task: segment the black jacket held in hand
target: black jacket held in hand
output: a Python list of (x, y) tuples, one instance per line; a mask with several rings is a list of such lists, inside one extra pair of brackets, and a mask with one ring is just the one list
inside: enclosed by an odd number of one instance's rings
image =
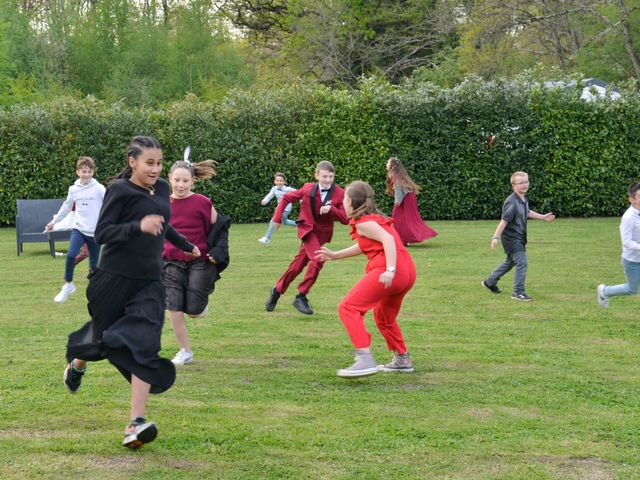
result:
[(216, 280), (220, 278), (220, 274), (229, 264), (229, 259), (228, 234), (231, 223), (231, 219), (227, 216), (223, 215), (218, 212), (217, 221), (212, 225), (207, 242), (209, 250), (208, 252), (209, 256), (215, 260), (218, 274)]

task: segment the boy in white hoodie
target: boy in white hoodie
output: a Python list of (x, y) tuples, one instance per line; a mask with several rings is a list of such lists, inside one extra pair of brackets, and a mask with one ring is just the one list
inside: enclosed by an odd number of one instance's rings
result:
[(53, 300), (57, 303), (62, 303), (77, 290), (73, 282), (73, 275), (75, 264), (75, 258), (78, 254), (83, 244), (87, 245), (89, 251), (90, 269), (94, 271), (97, 267), (100, 250), (100, 246), (94, 241), (94, 233), (104, 197), (105, 187), (93, 178), (95, 171), (95, 161), (89, 157), (79, 157), (76, 168), (78, 179), (69, 188), (67, 198), (51, 221), (46, 226), (46, 230), (51, 231), (54, 225), (66, 217), (75, 202), (75, 216), (73, 228), (67, 253), (64, 278), (65, 282), (61, 290)]

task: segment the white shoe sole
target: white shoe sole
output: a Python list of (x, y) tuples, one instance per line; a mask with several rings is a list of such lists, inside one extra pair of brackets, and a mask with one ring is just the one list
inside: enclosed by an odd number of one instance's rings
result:
[(524, 299), (519, 298), (515, 297), (512, 296), (511, 299), (523, 302), (529, 302), (533, 300), (532, 298)]
[(142, 446), (155, 440), (157, 436), (158, 432), (157, 427), (154, 422), (148, 422), (142, 426), (142, 429), (136, 433), (132, 433), (128, 435), (126, 435), (121, 445), (131, 449), (136, 449), (142, 447)]
[(380, 369), (384, 372), (403, 373), (412, 373), (414, 372), (414, 368), (406, 369), (399, 369), (387, 368), (383, 366), (380, 366)]
[(380, 370), (378, 366), (370, 368), (359, 370), (354, 370), (342, 369), (337, 371), (337, 376), (344, 378), (354, 378), (368, 376), (373, 375), (380, 372)]
[(175, 365), (185, 365), (190, 364), (194, 362), (194, 358), (192, 357), (186, 360), (181, 360), (183, 361), (172, 359), (171, 362)]

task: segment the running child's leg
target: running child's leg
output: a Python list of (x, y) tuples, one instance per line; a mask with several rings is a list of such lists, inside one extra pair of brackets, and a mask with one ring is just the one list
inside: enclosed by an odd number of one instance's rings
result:
[(487, 285), (495, 286), (503, 276), (511, 270), (515, 264), (512, 259), (510, 255), (507, 255), (504, 261), (497, 266), (490, 274), (485, 281)]

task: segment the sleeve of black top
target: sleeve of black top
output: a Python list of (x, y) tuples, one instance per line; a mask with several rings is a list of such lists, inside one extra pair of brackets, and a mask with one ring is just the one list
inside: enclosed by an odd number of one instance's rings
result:
[(186, 252), (192, 252), (195, 247), (195, 245), (187, 241), (186, 237), (176, 231), (174, 227), (169, 224), (167, 227), (166, 234), (165, 238), (171, 243), (178, 248)]
[(229, 257), (228, 238), (229, 231), (228, 226), (225, 228), (221, 228), (219, 235), (216, 239), (215, 243), (208, 252), (211, 257), (219, 264), (227, 261)]
[(133, 221), (121, 223), (117, 223), (123, 208), (125, 201), (125, 197), (119, 193), (120, 189), (113, 185), (117, 188), (108, 188), (105, 193), (104, 200), (96, 227), (94, 237), (95, 241), (99, 244), (103, 244), (127, 241), (141, 233), (140, 226), (140, 221)]

